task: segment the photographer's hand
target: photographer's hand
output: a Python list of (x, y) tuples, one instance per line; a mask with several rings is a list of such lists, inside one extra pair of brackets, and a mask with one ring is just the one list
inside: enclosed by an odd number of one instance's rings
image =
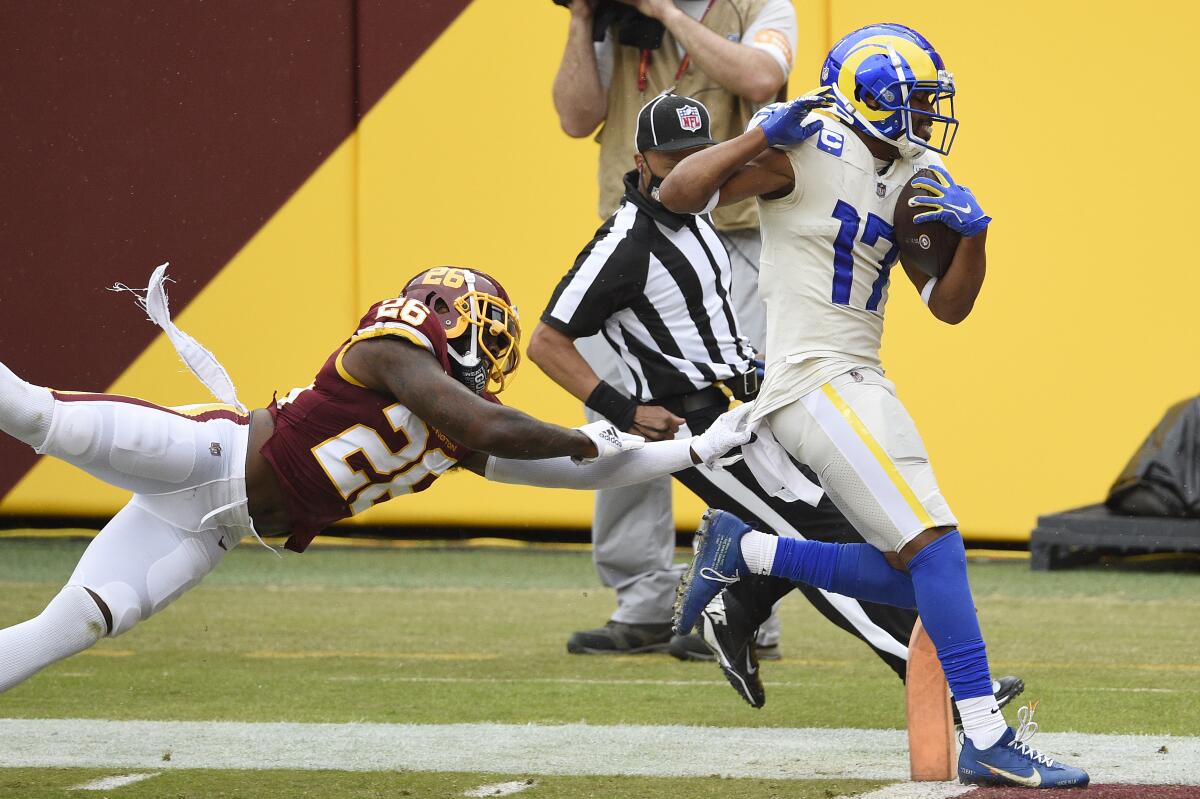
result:
[(686, 52), (690, 63), (689, 69), (699, 71), (728, 91), (755, 104), (768, 103), (786, 83), (786, 77), (773, 57), (765, 51), (742, 43), (731, 41), (680, 10), (672, 0), (618, 0), (637, 9), (641, 13), (662, 23)]
[(639, 13), (665, 23), (664, 17), (673, 11), (677, 10), (672, 0), (618, 0), (637, 9)]
[(571, 0), (570, 9), (572, 16), (581, 18), (589, 22), (592, 18), (597, 0)]

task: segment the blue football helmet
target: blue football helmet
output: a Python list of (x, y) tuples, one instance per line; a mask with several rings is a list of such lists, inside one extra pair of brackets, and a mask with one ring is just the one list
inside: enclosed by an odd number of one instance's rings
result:
[[(946, 70), (942, 59), (927, 39), (913, 29), (894, 23), (880, 23), (861, 28), (845, 36), (833, 46), (822, 67), (821, 84), (831, 90), (835, 103), (832, 109), (844, 122), (872, 136), (896, 146), (904, 157), (914, 157), (924, 149), (948, 155), (959, 124), (954, 115), (953, 99), (955, 92), (953, 76)], [(929, 120), (933, 129), (928, 141), (917, 135), (914, 116)], [(914, 94), (928, 102), (932, 109), (912, 107)]]

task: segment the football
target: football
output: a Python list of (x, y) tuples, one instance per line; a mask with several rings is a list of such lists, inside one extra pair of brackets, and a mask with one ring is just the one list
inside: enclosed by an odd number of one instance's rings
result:
[[(941, 278), (952, 261), (961, 235), (940, 222), (927, 222), (918, 224), (913, 221), (915, 216), (931, 209), (927, 206), (909, 207), (909, 199), (916, 196), (927, 196), (931, 193), (924, 187), (916, 187), (906, 184), (899, 193), (893, 219), (894, 232), (899, 249), (901, 262), (930, 276)], [(937, 179), (930, 170), (922, 170), (913, 176)]]

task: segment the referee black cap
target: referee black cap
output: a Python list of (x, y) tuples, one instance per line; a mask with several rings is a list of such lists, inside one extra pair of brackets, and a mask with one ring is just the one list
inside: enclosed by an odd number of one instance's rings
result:
[(704, 104), (690, 97), (664, 93), (644, 105), (638, 114), (635, 140), (637, 152), (658, 151), (674, 151), (716, 144), (710, 134), (710, 114)]

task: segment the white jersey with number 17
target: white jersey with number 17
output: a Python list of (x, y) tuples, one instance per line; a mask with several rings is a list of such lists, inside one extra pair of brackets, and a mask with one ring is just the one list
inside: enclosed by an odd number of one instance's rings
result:
[(899, 255), (892, 224), (897, 194), (918, 170), (941, 162), (937, 155), (927, 151), (914, 159), (898, 159), (880, 176), (875, 158), (849, 127), (829, 117), (812, 115), (824, 121), (824, 128), (806, 141), (785, 149), (795, 174), (795, 189), (784, 198), (759, 201), (762, 241), (760, 292), (767, 311), (766, 351), (769, 364), (753, 417), (759, 418), (856, 367), (881, 369), (879, 354), (890, 275)]

